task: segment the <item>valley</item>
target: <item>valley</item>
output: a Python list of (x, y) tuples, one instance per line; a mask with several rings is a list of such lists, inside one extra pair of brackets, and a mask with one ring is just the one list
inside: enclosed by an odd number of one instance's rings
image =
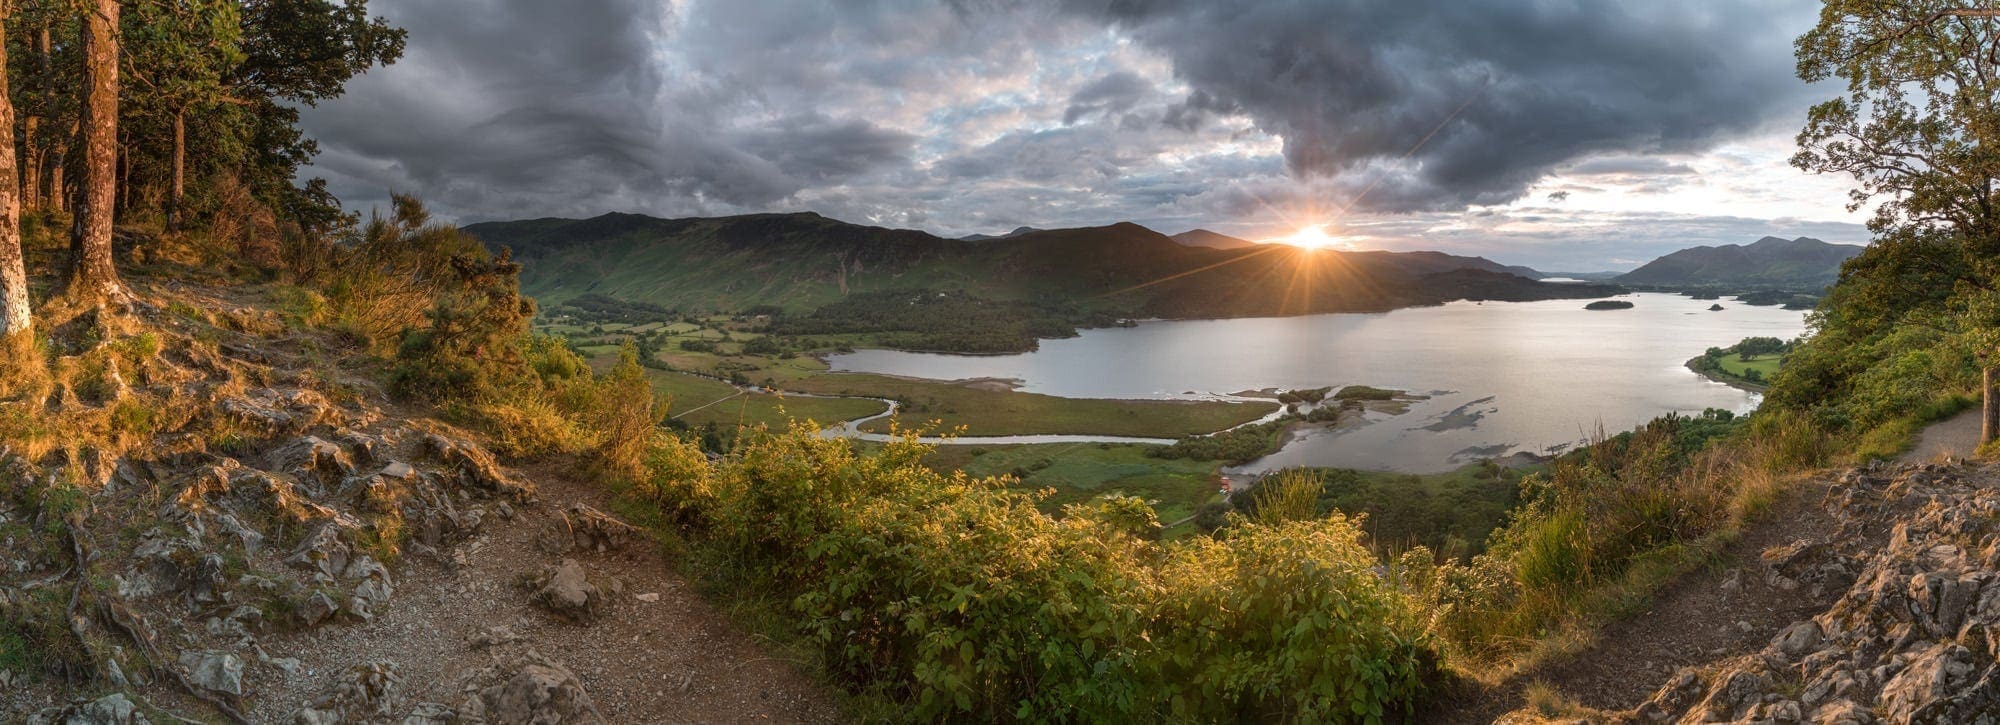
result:
[[(1376, 314), (1143, 323), (1082, 330), (1079, 337), (1046, 341), (1034, 354), (954, 355), (846, 347), (867, 342), (863, 336), (785, 335), (781, 312), (646, 320), (643, 309), (620, 312), (627, 321), (543, 321), (539, 329), (564, 336), (600, 370), (609, 370), (626, 344), (632, 345), (667, 404), (667, 424), (698, 436), (715, 451), (727, 450), (746, 427), (778, 430), (809, 421), (834, 433), (880, 443), (888, 433), (915, 434), (937, 447), (929, 462), (973, 475), (1012, 475), (1023, 490), (1053, 489), (1049, 510), (1117, 491), (1149, 501), (1171, 537), (1197, 531), (1196, 512), (1226, 509), (1225, 496), (1275, 472), (1304, 466), (1367, 472), (1360, 475), (1450, 480), (1494, 460), (1507, 460), (1509, 470), (1587, 442), (1593, 429), (1617, 430), (1667, 413), (1749, 412), (1757, 399), (1659, 366), (1706, 341), (1725, 346), (1745, 337), (1797, 335), (1801, 317), (1777, 309), (1736, 305), (1732, 316), (1706, 312), (1707, 302), (1676, 295), (1629, 295), (1637, 319), (1601, 318), (1567, 302), (1465, 303)], [(1492, 331), (1478, 351), (1514, 347), (1534, 354), (1493, 358), (1514, 365), (1482, 378), (1467, 377), (1470, 361), (1452, 360), (1436, 336), (1446, 328), (1461, 338)], [(1561, 370), (1623, 370), (1583, 401), (1556, 391), (1577, 389)], [(1330, 398), (1391, 383), (1411, 393), (1380, 392), (1393, 400), (1336, 406)], [(1339, 341), (1241, 360), (1234, 351), (1273, 349), (1279, 339)], [(1366, 497), (1380, 507), (1419, 488), (1375, 489)], [(1507, 506), (1473, 508), (1487, 527), (1497, 524)], [(1232, 442), (1162, 450), (1165, 443), (1211, 437)], [(1330, 403), (1300, 407), (1295, 391), (1316, 391)], [(1676, 329), (1667, 346), (1641, 338)], [(557, 305), (559, 315), (573, 315), (578, 308)]]

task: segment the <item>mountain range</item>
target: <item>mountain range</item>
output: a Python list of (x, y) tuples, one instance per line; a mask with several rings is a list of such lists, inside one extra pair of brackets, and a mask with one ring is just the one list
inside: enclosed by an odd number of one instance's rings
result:
[(1195, 229), (1170, 236), (1173, 240), (1184, 245), (1222, 249), (1236, 249), (1256, 246), (1258, 243), (1204, 229)]
[(986, 241), (1011, 238), (1034, 232), (1043, 231), (1043, 230), (1028, 226), (1020, 226), (1008, 233), (1000, 235), (974, 234), (967, 235), (956, 238), (961, 241)]
[(1727, 285), (1818, 289), (1836, 282), (1842, 262), (1864, 251), (1862, 246), (1834, 244), (1807, 237), (1789, 239), (1768, 236), (1748, 245), (1696, 246), (1663, 256), (1614, 279), (1617, 284), (1655, 286)]
[(1603, 297), (1620, 291), (1607, 285), (1540, 283), (1523, 275), (1535, 272), (1482, 259), (1437, 253), (1310, 251), (1277, 244), (1224, 249), (1189, 245), (1134, 223), (1058, 230), (1026, 230), (974, 243), (924, 233), (852, 224), (809, 213), (670, 219), (615, 213), (587, 219), (541, 219), (468, 225), (465, 230), (492, 244), (509, 247), (523, 264), (523, 290), (551, 304), (591, 293), (686, 310), (736, 311), (768, 305), (793, 313), (811, 312), (859, 293), (934, 291), (1001, 303), (1064, 306), (1120, 316), (1176, 318), (1259, 316), (1351, 311), (1377, 311), (1463, 299), (1520, 300)]

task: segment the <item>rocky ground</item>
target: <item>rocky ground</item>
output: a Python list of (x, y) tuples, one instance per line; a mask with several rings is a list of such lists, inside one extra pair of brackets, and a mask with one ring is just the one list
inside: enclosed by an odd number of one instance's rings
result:
[(165, 334), (159, 364), (131, 384), (134, 390), (157, 390), (227, 420), (227, 436), (179, 437), (170, 429), (118, 456), (83, 465), (83, 513), (72, 517), (64, 546), (29, 546), (29, 532), (63, 530), (13, 501), (0, 504), (0, 613), (55, 612), (88, 654), (88, 665), (60, 674), (0, 667), (0, 721), (115, 723), (182, 720), (256, 722), (814, 722), (838, 719), (834, 697), (713, 610), (663, 561), (658, 544), (606, 512), (602, 493), (570, 480), (558, 464), (522, 472), (501, 464), (471, 434), (391, 404), (365, 375), (349, 375), (334, 341), (287, 329), (274, 315), (206, 299), (227, 312), (209, 315), (147, 307), (136, 314)]
[(1652, 613), (1610, 627), (1589, 653), (1536, 674), (1561, 697), (1499, 716), (1501, 722), (1641, 722), (2000, 723), (2000, 518), (2000, 466), (1957, 463), (1877, 464), (1825, 476), (1795, 493), (1787, 509), (1744, 537), (1745, 548), (1757, 552), (1691, 578), (1663, 595)]

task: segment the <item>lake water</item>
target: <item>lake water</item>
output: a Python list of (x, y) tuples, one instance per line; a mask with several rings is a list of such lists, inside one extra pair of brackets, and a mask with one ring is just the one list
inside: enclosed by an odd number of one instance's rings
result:
[(1139, 323), (1136, 327), (1087, 330), (1075, 338), (1043, 341), (1038, 352), (1000, 356), (963, 356), (868, 350), (829, 357), (833, 369), (949, 380), (982, 377), (1017, 379), (1025, 391), (1080, 398), (1210, 398), (1269, 388), (1298, 389), (1358, 384), (1401, 389), (1432, 396), (1397, 417), (1372, 416), (1372, 424), (1339, 431), (1316, 430), (1296, 437), (1277, 453), (1235, 471), (1252, 474), (1289, 466), (1309, 465), (1423, 472), (1448, 470), (1471, 460), (1519, 451), (1542, 453), (1583, 440), (1600, 428), (1620, 432), (1668, 412), (1696, 413), (1711, 406), (1744, 413), (1756, 406), (1759, 396), (1700, 378), (1683, 363), (1712, 346), (1728, 346), (1747, 336), (1796, 337), (1804, 330), (1804, 313), (1721, 301), (1722, 311), (1707, 311), (1713, 301), (1646, 292), (1619, 298), (1636, 303), (1631, 310), (1587, 311), (1582, 300), (1482, 304), (1466, 302), (1381, 313)]

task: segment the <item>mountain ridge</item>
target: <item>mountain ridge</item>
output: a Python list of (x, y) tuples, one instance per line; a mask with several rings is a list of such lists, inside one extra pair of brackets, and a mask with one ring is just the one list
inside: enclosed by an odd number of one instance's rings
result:
[[(524, 288), (551, 303), (593, 293), (676, 307), (733, 311), (761, 305), (802, 312), (820, 308), (858, 292), (928, 290), (964, 292), (983, 299), (1039, 304), (1065, 304), (1123, 315), (1169, 317), (1234, 317), (1384, 310), (1463, 299), (1539, 299), (1605, 296), (1616, 291), (1607, 286), (1547, 285), (1514, 274), (1514, 269), (1487, 260), (1438, 253), (1309, 251), (1278, 244), (1230, 250), (1189, 246), (1136, 223), (1030, 232), (974, 245), (917, 231), (857, 225), (809, 212), (670, 219), (618, 212), (585, 219), (544, 218), (468, 225), (466, 231), (493, 244), (508, 246), (524, 264)], [(1433, 277), (1465, 270), (1487, 274)]]
[(1197, 228), (1169, 236), (1175, 241), (1184, 245), (1225, 249), (1232, 249), (1254, 247), (1259, 243), (1215, 232), (1202, 228)]
[(1841, 264), (1861, 252), (1865, 247), (1829, 243), (1805, 236), (1789, 240), (1773, 236), (1766, 236), (1746, 245), (1733, 244), (1689, 247), (1660, 257), (1614, 279), (1619, 284), (1648, 285), (1757, 285), (1799, 287), (1823, 287), (1837, 280)]

